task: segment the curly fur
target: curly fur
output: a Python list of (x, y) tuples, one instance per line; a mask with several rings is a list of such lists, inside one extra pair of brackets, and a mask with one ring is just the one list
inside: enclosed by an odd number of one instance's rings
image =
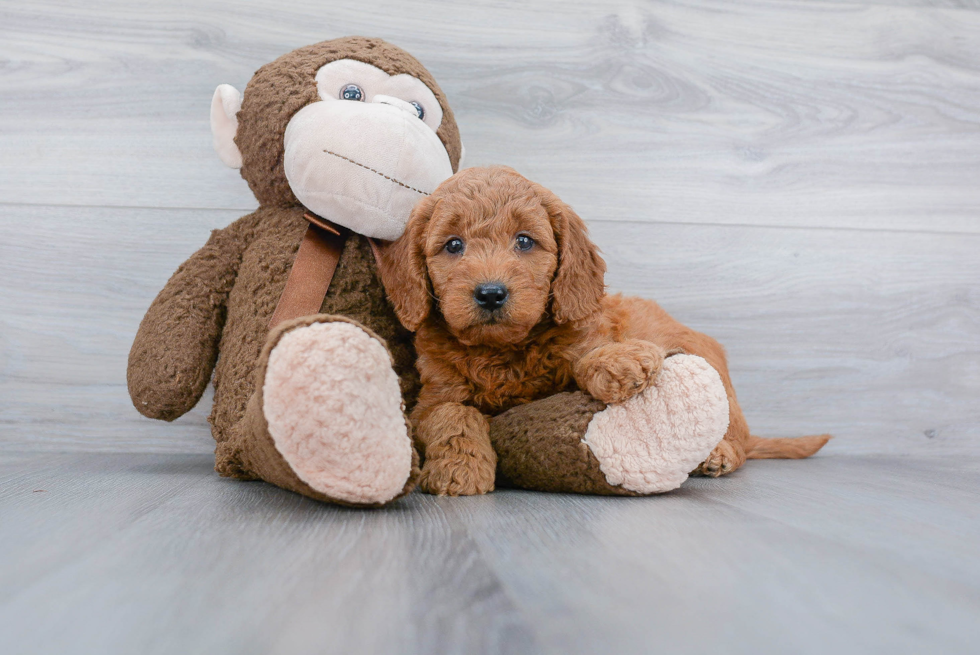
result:
[[(623, 402), (655, 383), (665, 356), (682, 352), (703, 357), (721, 376), (729, 401), (729, 427), (723, 441), (697, 470), (710, 476), (729, 473), (745, 463), (747, 446), (769, 441), (751, 437), (731, 383), (723, 347), (716, 341), (677, 322), (652, 300), (604, 294), (605, 266), (580, 217), (550, 191), (505, 167), (466, 169), (448, 180), (415, 208), (404, 236), (383, 250), (382, 276), (400, 321), (417, 332), (415, 342), (423, 387), (412, 416), (424, 457), (422, 489), (435, 493), (453, 493), (457, 490), (426, 475), (426, 471), (451, 467), (458, 487), (481, 490), (493, 488), (492, 470), (485, 466), (469, 465), (454, 452), (440, 446), (451, 436), (465, 441), (469, 450), (485, 455), (492, 452), (486, 420), (475, 420), (471, 410), (490, 416), (553, 394), (580, 389), (605, 403)], [(474, 301), (475, 286), (489, 281), (505, 285), (510, 293), (503, 307), (490, 313)], [(454, 255), (444, 247), (450, 239), (461, 238), (465, 250)], [(827, 439), (813, 437), (803, 450), (812, 455)], [(523, 234), (534, 240), (529, 250), (518, 249), (515, 238)], [(782, 449), (770, 443), (763, 456)]]

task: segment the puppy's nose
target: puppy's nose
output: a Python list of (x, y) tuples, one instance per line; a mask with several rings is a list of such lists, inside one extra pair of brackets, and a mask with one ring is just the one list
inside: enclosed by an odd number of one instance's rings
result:
[(508, 296), (508, 289), (502, 284), (493, 282), (491, 283), (482, 283), (476, 286), (474, 292), (474, 298), (478, 306), (484, 309), (491, 310), (496, 310), (503, 306)]

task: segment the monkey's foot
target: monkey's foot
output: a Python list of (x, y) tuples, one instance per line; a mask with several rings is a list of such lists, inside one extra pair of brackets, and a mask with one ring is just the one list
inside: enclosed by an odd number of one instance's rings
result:
[(679, 487), (693, 470), (707, 457), (723, 438), (728, 426), (729, 406), (724, 387), (718, 373), (702, 358), (690, 355), (676, 355), (665, 360), (657, 383), (622, 403), (608, 406), (592, 417), (583, 440), (597, 460), (608, 484), (641, 494), (661, 493)]
[(319, 494), (345, 503), (374, 505), (386, 503), (405, 492), (413, 482), (413, 448), (403, 410), (398, 378), (392, 367), (390, 355), (378, 338), (351, 322), (338, 320), (300, 324), (284, 332), (269, 352), (262, 393), (262, 410), (275, 448), (299, 479)]

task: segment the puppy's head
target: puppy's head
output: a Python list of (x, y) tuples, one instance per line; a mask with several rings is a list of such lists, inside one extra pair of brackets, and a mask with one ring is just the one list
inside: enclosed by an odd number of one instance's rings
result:
[(416, 330), (437, 304), (451, 334), (467, 345), (518, 343), (549, 314), (557, 324), (584, 319), (599, 311), (604, 289), (605, 265), (579, 217), (554, 194), (508, 168), (469, 168), (448, 179), (431, 195), (415, 206), (403, 237), (383, 249), (382, 277), (399, 319), (408, 329)]

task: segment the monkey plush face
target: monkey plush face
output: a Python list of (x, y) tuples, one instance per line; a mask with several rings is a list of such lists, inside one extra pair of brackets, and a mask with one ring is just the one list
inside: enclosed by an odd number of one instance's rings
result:
[(462, 149), (453, 115), (432, 75), (407, 53), (381, 40), (351, 37), (304, 47), (259, 69), (246, 88), (244, 99), (232, 86), (218, 86), (212, 102), (211, 119), (215, 147), (225, 164), (239, 168), (261, 204), (300, 205), (325, 218), (364, 235), (393, 241), (402, 234), (414, 203), (432, 192), (458, 168)]
[(369, 236), (391, 240), (401, 236), (413, 205), (453, 174), (449, 157), (436, 132), (442, 119), (442, 110), (433, 93), (420, 80), (405, 74), (391, 76), (376, 67), (351, 59), (343, 59), (326, 64), (315, 74), (320, 101), (305, 106), (290, 119), (284, 135), (284, 169), (291, 189), (300, 202), (315, 213)]

